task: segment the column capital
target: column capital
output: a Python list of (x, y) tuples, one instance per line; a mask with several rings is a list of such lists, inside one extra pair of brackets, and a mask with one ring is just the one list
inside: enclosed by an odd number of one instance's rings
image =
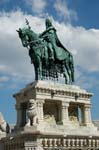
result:
[(90, 109), (91, 108), (91, 104), (84, 104), (84, 108), (86, 109)]
[(84, 105), (79, 105), (79, 108), (83, 109), (86, 108), (91, 108), (91, 104), (82, 104)]
[(63, 101), (62, 102), (62, 107), (69, 107), (69, 102)]
[(45, 100), (38, 100), (36, 101), (37, 105), (42, 106), (44, 104)]

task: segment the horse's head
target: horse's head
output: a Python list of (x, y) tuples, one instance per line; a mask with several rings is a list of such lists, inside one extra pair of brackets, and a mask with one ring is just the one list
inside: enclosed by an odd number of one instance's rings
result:
[(29, 38), (29, 30), (31, 29), (27, 28), (21, 28), (23, 29), (19, 28), (19, 30), (16, 30), (18, 33), (21, 40), (23, 46), (26, 47), (28, 46)]

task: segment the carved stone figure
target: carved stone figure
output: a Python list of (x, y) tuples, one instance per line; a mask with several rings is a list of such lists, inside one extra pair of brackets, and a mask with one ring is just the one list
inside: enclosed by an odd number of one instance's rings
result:
[(69, 116), (69, 120), (73, 122), (74, 124), (74, 122), (78, 122), (78, 118), (75, 116)]
[(54, 115), (45, 115), (44, 117), (44, 121), (50, 124), (56, 124), (56, 121)]
[(37, 114), (37, 110), (36, 101), (34, 99), (30, 99), (28, 103), (27, 110), (27, 112), (28, 120), (26, 125), (33, 126), (31, 125), (36, 125), (38, 123)]
[(69, 109), (69, 120), (74, 122), (78, 122), (78, 117), (79, 119), (78, 114), (78, 107), (76, 106), (70, 106)]
[(23, 46), (28, 48), (29, 50), (29, 55), (31, 59), (31, 61), (34, 65), (35, 71), (35, 80), (42, 80), (45, 78), (57, 79), (58, 81), (59, 75), (63, 74), (65, 81), (66, 84), (72, 84), (73, 81), (74, 83), (74, 70), (73, 57), (71, 53), (63, 46), (58, 38), (56, 33), (56, 29), (53, 27), (51, 22), (50, 19), (46, 19), (46, 30), (41, 34), (37, 35), (31, 28), (28, 22), (28, 27), (20, 29), (17, 31), (21, 40)]
[(7, 122), (5, 121), (3, 116), (1, 112), (0, 113), (0, 131), (2, 132), (9, 133), (10, 129), (10, 128)]

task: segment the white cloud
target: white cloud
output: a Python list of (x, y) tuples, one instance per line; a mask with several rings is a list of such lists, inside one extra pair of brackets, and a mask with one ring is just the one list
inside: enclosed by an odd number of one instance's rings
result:
[(0, 83), (3, 82), (5, 82), (9, 80), (10, 79), (6, 76), (1, 76), (0, 79)]
[[(16, 31), (19, 27), (21, 27), (25, 26), (25, 18), (27, 18), (30, 22), (30, 24), (33, 30), (37, 33), (43, 32), (45, 28), (44, 19), (43, 19), (29, 15), (24, 14), (19, 10), (15, 12), (5, 13), (1, 13), (0, 16), (0, 34), (3, 36), (0, 36), (0, 73), (4, 74), (4, 75), (3, 79), (6, 75), (7, 78), (7, 75), (11, 77), (10, 79), (15, 83), (20, 83), (20, 81), (30, 82), (33, 81), (34, 77), (33, 65), (30, 64), (30, 59), (28, 55), (28, 50), (25, 48), (23, 48), (20, 40)], [(67, 25), (67, 26), (63, 23), (59, 23), (53, 20), (53, 24), (57, 30), (57, 33), (60, 40), (65, 46), (66, 47), (74, 54), (75, 66), (78, 66), (87, 72), (99, 72), (99, 41), (98, 43), (99, 37), (99, 30), (93, 29), (88, 30), (82, 27), (74, 27), (70, 25)], [(83, 83), (88, 80), (87, 76), (83, 76), (85, 77), (82, 79)], [(81, 80), (81, 79), (77, 73), (77, 78)], [(96, 77), (92, 82), (92, 85), (94, 80), (95, 81), (96, 81)], [(84, 75), (82, 71), (82, 76)]]
[(47, 2), (44, 0), (27, 0), (29, 1), (25, 0), (26, 3), (31, 6), (33, 12), (38, 13), (42, 13), (47, 5)]
[(99, 60), (98, 62), (99, 56), (99, 41), (98, 43), (99, 35), (99, 30), (93, 29), (88, 30), (82, 27), (74, 27), (70, 25), (68, 25), (56, 23), (57, 24), (55, 24), (57, 28), (58, 34), (63, 44), (74, 54), (75, 64), (75, 65), (79, 65), (79, 66), (87, 71), (93, 72), (94, 71), (98, 71), (99, 73)]
[(77, 20), (77, 13), (73, 10), (68, 8), (67, 5), (66, 0), (56, 0), (54, 4), (54, 7), (57, 12), (58, 15), (62, 18), (67, 21), (71, 21), (71, 19)]
[[(99, 89), (99, 82), (97, 82), (98, 80), (99, 79), (95, 76), (97, 76), (95, 72), (93, 76), (93, 72), (89, 72), (85, 70), (81, 69), (83, 68), (77, 67), (75, 69), (76, 83), (77, 85), (81, 86), (81, 87), (89, 90), (94, 87), (96, 88), (94, 89)], [(99, 70), (98, 73), (99, 75)]]
[[(4, 65), (0, 65), (0, 72), (5, 72), (9, 71), (9, 68), (8, 67)], [(0, 52), (0, 54), (1, 54), (1, 53)]]
[(20, 41), (17, 33), (16, 30), (17, 29), (20, 27), (22, 27), (24, 22), (25, 22), (25, 17), (28, 17), (25, 15), (23, 15), (23, 13), (19, 11), (15, 11), (17, 12), (6, 13), (0, 14), (0, 32), (2, 36), (0, 36), (0, 72), (5, 73), (12, 76), (19, 78), (19, 77), (23, 79), (28, 79), (31, 75), (31, 79), (33, 75), (33, 68), (31, 64), (30, 66), (30, 60), (28, 56), (28, 52), (27, 49), (23, 48)]

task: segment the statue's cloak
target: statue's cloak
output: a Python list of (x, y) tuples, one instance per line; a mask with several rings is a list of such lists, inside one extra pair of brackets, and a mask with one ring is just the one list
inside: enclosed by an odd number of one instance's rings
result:
[(56, 59), (61, 60), (68, 59), (69, 55), (71, 55), (71, 53), (63, 46), (58, 37), (56, 33), (56, 31), (54, 31), (55, 41), (54, 49), (55, 53), (55, 55)]
[[(41, 34), (41, 36), (43, 36), (48, 37), (50, 42), (52, 45), (54, 52), (55, 58), (59, 60), (61, 60), (68, 59), (69, 55), (72, 55), (62, 44), (59, 39), (56, 33), (56, 29), (52, 26), (50, 27), (48, 28), (50, 29), (48, 29)], [(46, 38), (45, 39), (46, 41)]]

